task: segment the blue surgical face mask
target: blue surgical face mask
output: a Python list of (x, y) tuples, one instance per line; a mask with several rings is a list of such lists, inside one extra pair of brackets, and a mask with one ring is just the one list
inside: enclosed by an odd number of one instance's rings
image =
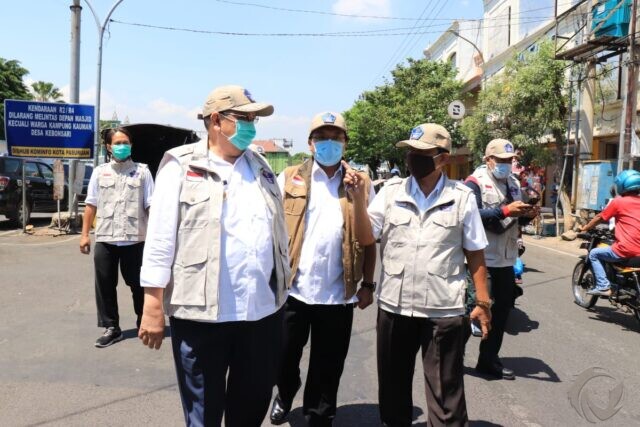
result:
[(344, 146), (344, 143), (334, 140), (328, 139), (314, 142), (315, 152), (314, 158), (320, 165), (329, 167), (338, 164), (342, 158)]
[(249, 146), (255, 137), (256, 135), (255, 123), (241, 120), (235, 120), (236, 130), (234, 134), (228, 137), (231, 143), (237, 148), (242, 151), (245, 151)]
[(112, 154), (115, 159), (121, 161), (125, 160), (131, 156), (131, 145), (129, 144), (118, 144), (116, 145), (112, 145)]
[(492, 171), (493, 175), (496, 179), (502, 180), (507, 178), (511, 172), (512, 167), (512, 163), (496, 163), (495, 166)]

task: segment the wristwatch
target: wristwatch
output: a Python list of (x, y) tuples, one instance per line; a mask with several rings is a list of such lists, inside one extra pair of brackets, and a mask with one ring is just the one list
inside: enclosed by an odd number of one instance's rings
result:
[(477, 306), (479, 306), (487, 309), (491, 309), (492, 305), (492, 300), (486, 301), (477, 300), (475, 304)]
[(370, 282), (362, 281), (361, 286), (363, 288), (369, 289), (370, 291), (374, 292), (376, 288), (376, 282)]

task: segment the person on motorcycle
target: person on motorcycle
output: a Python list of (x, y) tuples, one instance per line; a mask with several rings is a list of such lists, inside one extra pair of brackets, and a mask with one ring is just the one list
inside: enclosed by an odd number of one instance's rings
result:
[(615, 219), (615, 243), (611, 246), (591, 249), (589, 257), (595, 279), (595, 288), (587, 292), (589, 295), (607, 296), (611, 295), (610, 283), (606, 275), (603, 262), (618, 262), (625, 259), (640, 256), (640, 218), (638, 214), (640, 210), (640, 172), (633, 170), (623, 170), (615, 179), (616, 191), (622, 197), (616, 197), (598, 214), (587, 224), (581, 228), (581, 232), (586, 232), (600, 223), (609, 221), (611, 217)]

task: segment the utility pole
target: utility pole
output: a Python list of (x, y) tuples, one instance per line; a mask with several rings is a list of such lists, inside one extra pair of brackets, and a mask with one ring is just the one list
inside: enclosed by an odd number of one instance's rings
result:
[(101, 93), (102, 54), (104, 33), (109, 22), (112, 14), (118, 6), (124, 0), (116, 0), (112, 6), (103, 22), (101, 23), (96, 13), (89, 0), (85, 0), (94, 17), (98, 32), (98, 50), (97, 71), (96, 94), (96, 106), (95, 110), (97, 131), (95, 136), (94, 145), (94, 167), (97, 167), (100, 149), (100, 115)]
[[(79, 97), (80, 60), (81, 11), (80, 0), (73, 0), (73, 4), (70, 6), (71, 14), (71, 46), (70, 77), (70, 103), (79, 103)], [(74, 200), (73, 183), (75, 179), (75, 173), (77, 160), (73, 159), (69, 163), (68, 194), (68, 206), (70, 230), (74, 233), (75, 227), (73, 219), (76, 210)]]
[(635, 122), (637, 83), (637, 71), (635, 45), (636, 22), (637, 12), (637, 0), (633, 0), (631, 10), (631, 18), (629, 34), (629, 54), (627, 70), (627, 91), (625, 115), (624, 143), (623, 148), (622, 165), (618, 165), (618, 170), (631, 168), (633, 164), (631, 153), (632, 132), (635, 132)]

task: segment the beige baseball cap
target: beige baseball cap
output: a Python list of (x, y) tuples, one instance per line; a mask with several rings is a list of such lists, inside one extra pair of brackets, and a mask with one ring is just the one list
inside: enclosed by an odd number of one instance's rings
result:
[(427, 123), (416, 126), (412, 129), (408, 140), (404, 140), (396, 143), (396, 147), (411, 147), (422, 150), (425, 150), (433, 148), (440, 148), (446, 150), (447, 152), (451, 152), (451, 138), (449, 132), (441, 125), (431, 123)]
[(240, 86), (234, 85), (226, 85), (214, 89), (208, 96), (203, 107), (202, 115), (207, 118), (211, 113), (230, 110), (239, 112), (254, 113), (258, 116), (268, 116), (274, 113), (274, 109), (272, 105), (265, 103), (259, 103), (255, 102), (250, 92), (246, 89)]
[(485, 150), (485, 154), (484, 159), (492, 156), (503, 159), (517, 157), (514, 146), (511, 142), (505, 139), (494, 139), (490, 141)]
[(346, 123), (344, 117), (340, 113), (334, 112), (323, 112), (314, 116), (312, 120), (309, 132), (309, 136), (314, 131), (319, 128), (326, 126), (330, 126), (338, 128), (342, 130), (346, 133), (347, 131)]

